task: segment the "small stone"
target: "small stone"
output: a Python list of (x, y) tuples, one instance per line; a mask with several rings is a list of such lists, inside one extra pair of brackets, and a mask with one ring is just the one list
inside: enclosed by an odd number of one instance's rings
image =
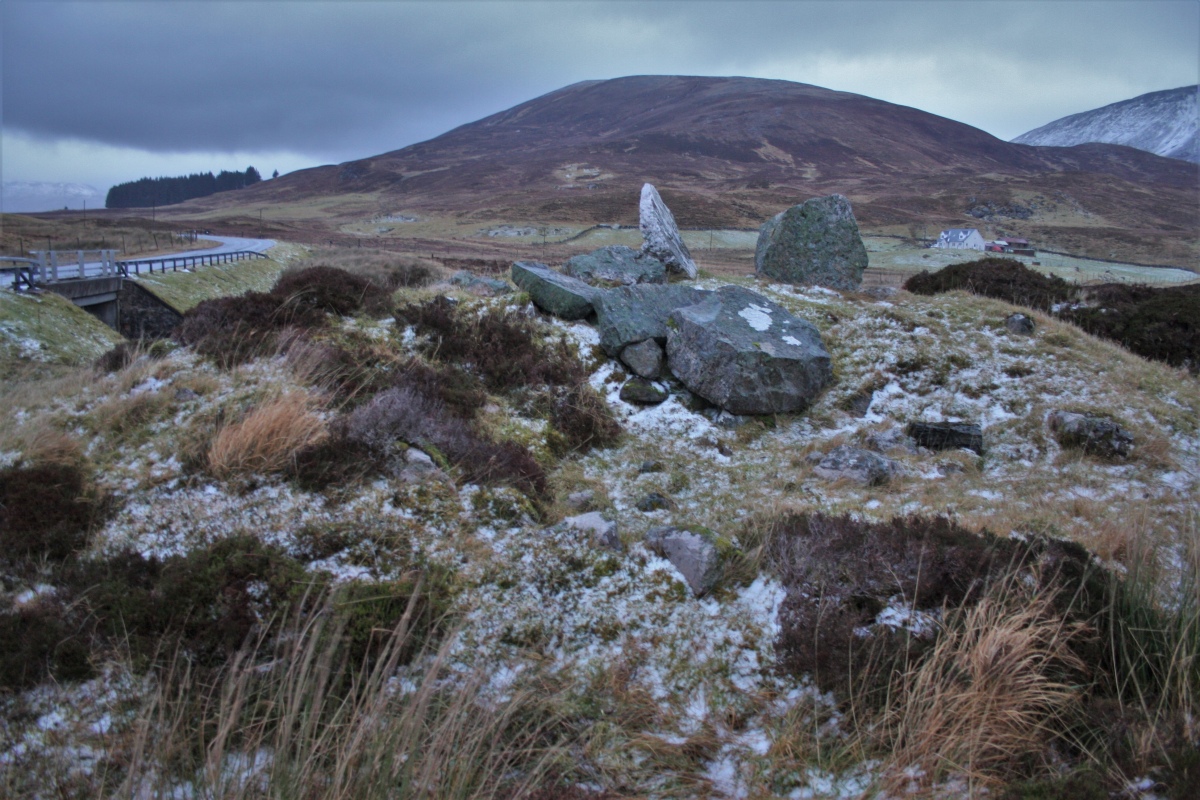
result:
[(564, 523), (568, 529), (576, 530), (587, 534), (596, 545), (619, 552), (625, 549), (619, 537), (619, 531), (616, 522), (605, 519), (598, 510), (584, 514), (566, 518)]
[(918, 446), (936, 450), (963, 448), (972, 450), (982, 455), (984, 448), (982, 430), (979, 424), (942, 422), (938, 423), (912, 422), (905, 429)]
[(174, 395), (175, 402), (186, 402), (197, 399), (201, 396), (192, 389), (186, 387), (182, 387), (177, 389)]
[(625, 402), (646, 405), (655, 405), (663, 402), (669, 397), (669, 393), (658, 384), (639, 377), (633, 377), (622, 386), (619, 396), (621, 400)]
[(846, 445), (841, 445), (834, 448), (824, 455), (814, 468), (816, 474), (830, 481), (846, 478), (867, 486), (884, 484), (901, 471), (896, 462), (867, 450)]
[(860, 391), (847, 399), (841, 404), (842, 408), (848, 413), (855, 417), (860, 418), (865, 417), (869, 409), (874, 397), (874, 391)]
[(717, 451), (723, 456), (728, 457), (732, 457), (734, 452), (731, 446), (719, 439), (716, 446)]
[(652, 527), (645, 536), (646, 547), (671, 562), (684, 578), (694, 595), (700, 596), (711, 590), (721, 578), (723, 564), (715, 533), (703, 530), (691, 530), (668, 526)]
[(646, 512), (651, 512), (670, 508), (671, 504), (670, 499), (657, 492), (651, 492), (638, 501), (635, 506), (639, 511)]
[(886, 430), (873, 432), (867, 436), (866, 443), (869, 449), (882, 453), (888, 453), (894, 451), (898, 451), (909, 454), (914, 454), (918, 451), (915, 441), (905, 433), (903, 428), (896, 426)]
[(862, 293), (867, 296), (879, 301), (887, 301), (893, 299), (898, 293), (898, 289), (890, 286), (871, 286), (862, 289)]
[(442, 479), (446, 477), (444, 473), (428, 454), (415, 447), (410, 446), (403, 451), (403, 464), (398, 477), (401, 482), (408, 483), (418, 483), (435, 478)]
[(665, 360), (665, 355), (661, 346), (652, 337), (643, 341), (626, 346), (621, 352), (620, 360), (628, 366), (633, 373), (648, 380), (656, 380), (661, 376)]
[(1032, 335), (1035, 330), (1034, 320), (1025, 314), (1017, 312), (1010, 315), (1005, 319), (1004, 324), (1007, 330), (1012, 333), (1020, 335)]
[(1050, 429), (1054, 432), (1059, 443), (1064, 447), (1080, 448), (1086, 453), (1104, 458), (1125, 458), (1132, 454), (1134, 447), (1134, 438), (1132, 434), (1110, 419), (1054, 409), (1047, 418)]
[(450, 283), (478, 296), (487, 297), (497, 296), (513, 292), (513, 287), (507, 282), (500, 279), (478, 276), (468, 271), (460, 271), (450, 278)]
[(576, 510), (586, 510), (594, 503), (595, 497), (595, 492), (591, 490), (582, 490), (568, 494), (566, 501), (567, 505)]
[(664, 466), (661, 461), (653, 460), (645, 460), (639, 465), (638, 474), (658, 473), (664, 471)]
[(735, 414), (725, 410), (717, 410), (712, 419), (713, 423), (719, 427), (727, 430), (731, 430), (739, 427), (749, 421), (752, 417), (745, 415)]

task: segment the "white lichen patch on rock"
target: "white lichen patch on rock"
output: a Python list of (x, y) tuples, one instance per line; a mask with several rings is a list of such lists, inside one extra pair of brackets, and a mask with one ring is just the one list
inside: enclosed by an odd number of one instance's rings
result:
[[(771, 326), (770, 309), (755, 305), (751, 305), (738, 312), (738, 316), (742, 317), (750, 327), (757, 331), (762, 332), (768, 330)], [(785, 340), (792, 338), (785, 336)]]

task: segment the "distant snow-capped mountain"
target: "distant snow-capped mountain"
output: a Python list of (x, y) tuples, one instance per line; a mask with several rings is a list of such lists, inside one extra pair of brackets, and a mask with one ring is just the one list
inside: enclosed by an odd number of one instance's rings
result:
[(104, 204), (104, 195), (94, 187), (86, 184), (31, 181), (4, 181), (0, 195), (0, 210), (7, 213), (36, 212), (58, 210), (65, 208), (76, 210), (84, 208), (85, 204), (90, 208), (101, 208)]
[(1197, 100), (1198, 86), (1192, 86), (1149, 93), (1135, 98), (1062, 118), (1016, 137), (1014, 143), (1045, 146), (1069, 146), (1092, 142), (1127, 145), (1163, 156), (1200, 163), (1200, 141), (1197, 136), (1200, 123)]

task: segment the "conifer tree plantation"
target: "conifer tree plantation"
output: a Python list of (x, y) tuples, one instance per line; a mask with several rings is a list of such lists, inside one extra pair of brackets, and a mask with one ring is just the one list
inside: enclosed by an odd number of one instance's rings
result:
[(223, 170), (214, 177), (213, 172), (199, 173), (177, 177), (143, 178), (111, 187), (106, 198), (106, 208), (133, 208), (168, 205), (211, 195), (220, 192), (243, 188), (261, 181), (261, 176), (253, 166), (248, 166), (244, 172)]

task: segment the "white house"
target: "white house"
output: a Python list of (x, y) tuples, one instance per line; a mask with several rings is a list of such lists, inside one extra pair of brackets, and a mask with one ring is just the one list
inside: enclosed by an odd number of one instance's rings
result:
[(942, 248), (984, 250), (985, 246), (985, 241), (977, 229), (948, 229), (941, 232), (936, 243), (931, 246)]

